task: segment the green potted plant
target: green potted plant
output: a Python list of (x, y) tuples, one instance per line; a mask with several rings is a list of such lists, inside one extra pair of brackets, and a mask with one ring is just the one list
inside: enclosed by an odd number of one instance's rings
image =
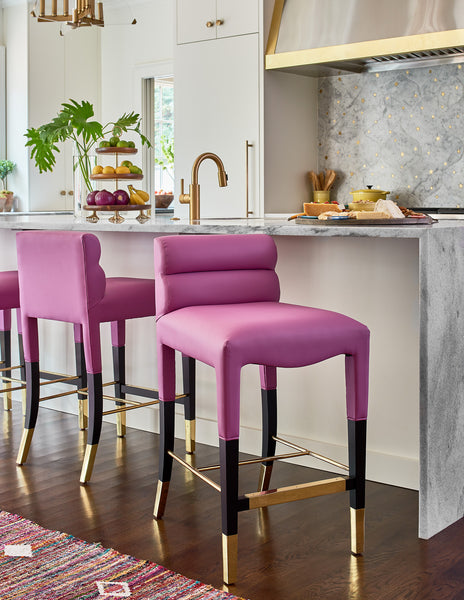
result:
[(7, 176), (13, 171), (15, 167), (15, 163), (9, 160), (4, 159), (0, 161), (0, 178), (2, 182), (2, 189), (0, 192), (0, 210), (10, 211), (12, 207), (13, 203), (14, 192), (7, 190)]
[(40, 172), (53, 171), (56, 161), (55, 157), (59, 150), (57, 144), (71, 139), (74, 143), (77, 160), (73, 166), (74, 170), (79, 169), (86, 187), (85, 196), (92, 190), (92, 184), (90, 178), (92, 167), (91, 154), (94, 150), (97, 143), (108, 135), (119, 136), (124, 132), (132, 131), (138, 134), (142, 143), (150, 146), (150, 141), (140, 132), (140, 115), (134, 112), (124, 114), (116, 121), (102, 124), (94, 119), (94, 109), (92, 103), (85, 101), (78, 102), (71, 99), (67, 103), (63, 103), (61, 109), (58, 114), (52, 121), (37, 128), (29, 128), (25, 135), (28, 141), (25, 145), (31, 147), (31, 156)]

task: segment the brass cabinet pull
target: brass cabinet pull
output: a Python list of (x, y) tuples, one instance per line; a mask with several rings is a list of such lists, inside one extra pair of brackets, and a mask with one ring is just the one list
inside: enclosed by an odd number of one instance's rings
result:
[(222, 19), (217, 19), (216, 22), (216, 26), (220, 26), (224, 24), (224, 20)]
[(214, 26), (214, 22), (212, 21), (207, 21), (206, 23), (206, 27), (210, 28)]
[(253, 147), (253, 144), (249, 143), (248, 139), (247, 141), (246, 139), (246, 218), (254, 212), (249, 210), (249, 148)]
[(61, 190), (60, 193), (60, 195), (64, 196), (65, 194), (66, 196), (66, 191), (65, 190)]
[(69, 190), (68, 193), (69, 196), (73, 196), (74, 195), (74, 191), (73, 190)]

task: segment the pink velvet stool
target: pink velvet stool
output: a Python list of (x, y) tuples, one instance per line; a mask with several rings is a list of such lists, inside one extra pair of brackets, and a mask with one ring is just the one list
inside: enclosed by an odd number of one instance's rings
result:
[[(203, 236), (164, 236), (155, 240), (155, 266), (159, 391), (161, 403), (161, 435), (159, 477), (154, 512), (155, 519), (162, 518), (165, 507), (174, 458), (220, 491), (222, 508), (223, 570), (224, 582), (230, 584), (236, 581), (238, 512), (290, 501), (350, 490), (351, 534), (351, 549), (354, 554), (362, 554), (364, 542), (366, 424), (368, 395), (369, 330), (362, 324), (346, 316), (330, 311), (279, 302), (279, 281), (275, 270), (277, 251), (272, 238), (266, 235), (245, 235)], [(347, 476), (269, 491), (271, 470), (275, 455), (276, 441), (295, 447), (277, 436), (276, 367), (298, 367), (314, 364), (338, 355), (345, 355), (345, 363), (349, 467), (316, 455), (348, 471)], [(216, 373), (218, 426), (220, 454), (220, 487), (203, 472), (215, 467), (196, 469), (174, 455), (175, 349), (213, 367)], [(239, 496), (238, 487), (240, 404), (240, 371), (247, 363), (260, 365), (263, 419), (262, 458), (255, 460), (262, 463), (259, 491)], [(314, 453), (298, 446), (294, 456)]]
[[(5, 410), (10, 410), (12, 406), (11, 401), (11, 391), (18, 389), (24, 389), (24, 384), (20, 381), (24, 379), (24, 363), (22, 346), (21, 319), (19, 299), (19, 292), (18, 275), (17, 271), (5, 271), (0, 273), (0, 347), (1, 359), (0, 379), (7, 383), (6, 387), (0, 390), (4, 395), (4, 406)], [(20, 365), (13, 367), (11, 356), (11, 310), (16, 308), (17, 314), (18, 336), (19, 358)], [(13, 381), (11, 371), (19, 368), (21, 371), (21, 380), (14, 378)], [(20, 386), (11, 386), (12, 381), (20, 382)]]
[[(101, 250), (98, 238), (94, 234), (75, 232), (30, 231), (17, 233), (18, 266), (26, 376), (26, 411), (25, 424), (17, 461), (20, 465), (26, 461), (37, 418), (40, 398), (39, 346), (37, 318), (74, 323), (75, 341), (83, 345), (87, 388), (79, 392), (87, 395), (89, 416), (86, 450), (80, 478), (82, 484), (90, 480), (101, 430), (103, 415), (112, 413), (125, 414), (127, 410), (158, 403), (158, 391), (126, 385), (125, 379), (125, 320), (155, 316), (155, 280), (127, 277), (107, 278), (99, 263)], [(103, 394), (100, 325), (104, 322), (111, 322), (115, 395), (116, 409), (103, 413)], [(194, 418), (194, 388), (176, 398), (185, 405), (186, 420)], [(149, 401), (127, 400), (126, 394), (148, 397)], [(125, 434), (125, 422), (121, 419), (118, 423), (118, 435)], [(191, 372), (183, 379), (194, 386)], [(193, 366), (190, 358), (184, 356), (184, 366)]]

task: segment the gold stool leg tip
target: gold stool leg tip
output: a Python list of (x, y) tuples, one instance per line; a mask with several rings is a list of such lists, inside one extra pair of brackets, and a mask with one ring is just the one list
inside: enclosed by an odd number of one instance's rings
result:
[(164, 513), (165, 508), (166, 504), (169, 487), (169, 481), (162, 482), (164, 481), (159, 480), (158, 482), (155, 500), (154, 509), (153, 515), (156, 520), (161, 519)]
[(186, 454), (194, 454), (195, 450), (195, 444), (196, 424), (195, 419), (191, 420), (185, 420), (185, 434)]
[(238, 534), (228, 535), (222, 533), (222, 540), (223, 564), (223, 580), (226, 585), (231, 585), (236, 583), (237, 577), (238, 542)]
[(350, 508), (351, 534), (351, 552), (354, 556), (358, 556), (362, 555), (364, 551), (365, 535), (365, 508), (359, 509)]
[(258, 491), (267, 491), (269, 488), (272, 471), (273, 463), (269, 463), (265, 465), (261, 464), (260, 472), (258, 484)]
[(26, 462), (30, 447), (34, 431), (33, 427), (32, 429), (24, 429), (23, 432), (17, 458), (17, 465), (21, 465)]
[(85, 484), (90, 480), (92, 473), (95, 460), (96, 454), (98, 448), (98, 444), (90, 445), (88, 444), (86, 447), (84, 459), (81, 472), (80, 481), (81, 484)]

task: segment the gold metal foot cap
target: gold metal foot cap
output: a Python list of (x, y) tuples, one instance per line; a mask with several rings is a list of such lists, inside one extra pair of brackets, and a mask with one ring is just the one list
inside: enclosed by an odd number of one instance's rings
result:
[(238, 534), (230, 535), (222, 534), (223, 567), (223, 581), (227, 586), (236, 583), (237, 577), (238, 542)]
[(17, 464), (20, 465), (24, 464), (26, 462), (30, 447), (34, 431), (33, 427), (32, 429), (24, 429), (23, 432), (17, 458)]
[(351, 533), (351, 553), (356, 556), (362, 555), (364, 551), (365, 535), (365, 509), (355, 509), (350, 507)]
[(98, 447), (98, 443), (93, 445), (87, 445), (81, 472), (80, 481), (81, 484), (85, 484), (90, 480), (92, 473), (95, 460), (96, 454)]
[(160, 480), (158, 482), (155, 501), (154, 510), (153, 515), (156, 520), (161, 519), (164, 513), (166, 504), (169, 487), (169, 481), (164, 482)]

